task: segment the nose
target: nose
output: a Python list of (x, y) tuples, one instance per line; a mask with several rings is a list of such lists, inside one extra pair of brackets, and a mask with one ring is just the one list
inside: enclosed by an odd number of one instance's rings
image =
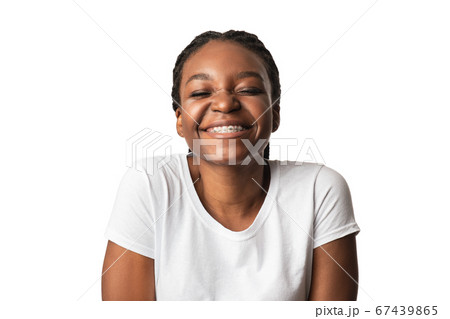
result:
[(220, 112), (227, 113), (234, 111), (239, 110), (241, 106), (239, 102), (235, 97), (233, 93), (223, 89), (218, 91), (214, 94), (214, 96), (211, 105), (211, 110)]

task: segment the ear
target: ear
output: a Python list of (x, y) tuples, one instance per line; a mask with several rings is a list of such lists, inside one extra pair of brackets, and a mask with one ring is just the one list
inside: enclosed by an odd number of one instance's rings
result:
[(279, 103), (276, 103), (276, 104), (272, 106), (273, 122), (272, 133), (276, 131), (279, 127), (280, 123), (280, 107)]
[(182, 120), (182, 111), (181, 107), (178, 107), (175, 112), (175, 115), (177, 119), (176, 122), (176, 128), (177, 132), (180, 137), (184, 137), (183, 131)]

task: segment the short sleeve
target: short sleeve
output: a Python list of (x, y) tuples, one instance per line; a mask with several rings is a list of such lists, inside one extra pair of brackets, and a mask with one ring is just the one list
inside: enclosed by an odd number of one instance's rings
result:
[(345, 179), (336, 171), (324, 165), (320, 169), (316, 177), (314, 198), (315, 202), (314, 239), (314, 248), (353, 233), (358, 234), (360, 230), (355, 220), (351, 196), (349, 188)]
[(122, 178), (118, 189), (110, 218), (104, 236), (109, 240), (129, 250), (150, 258), (154, 259), (155, 244), (154, 227), (154, 217), (151, 211), (149, 179), (145, 171), (139, 171), (138, 169), (131, 167), (126, 172)]

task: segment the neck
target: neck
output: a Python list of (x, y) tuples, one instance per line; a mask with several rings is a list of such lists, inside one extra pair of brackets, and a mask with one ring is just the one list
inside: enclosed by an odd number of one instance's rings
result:
[(198, 195), (206, 210), (215, 218), (225, 221), (250, 219), (254, 219), (264, 201), (270, 182), (270, 172), (269, 165), (260, 165), (254, 160), (248, 165), (218, 165), (200, 158), (200, 165), (193, 165), (193, 158), (188, 156), (188, 161), (191, 174), (193, 180), (199, 179), (194, 185)]

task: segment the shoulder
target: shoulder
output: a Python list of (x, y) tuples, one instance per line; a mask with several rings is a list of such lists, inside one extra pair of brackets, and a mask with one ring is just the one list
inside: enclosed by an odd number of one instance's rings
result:
[(350, 208), (351, 204), (351, 193), (346, 179), (338, 172), (336, 170), (324, 165), (317, 174), (314, 185), (314, 195), (316, 206), (320, 209), (321, 207), (338, 208), (341, 206)]
[(344, 177), (339, 172), (332, 168), (321, 163), (286, 161), (271, 160), (271, 166), (278, 170), (281, 185), (287, 186), (285, 185), (294, 186), (298, 190), (302, 187), (312, 190), (318, 197), (322, 197), (327, 194), (332, 193), (345, 193), (349, 192), (347, 183)]
[(280, 179), (282, 182), (290, 184), (293, 183), (304, 185), (308, 185), (310, 187), (314, 186), (317, 177), (319, 173), (323, 169), (325, 165), (320, 163), (307, 162), (291, 161), (287, 161), (271, 160), (271, 165), (275, 170), (279, 172)]
[(317, 173), (316, 179), (315, 183), (316, 189), (320, 189), (324, 188), (326, 189), (332, 187), (348, 187), (347, 183), (344, 177), (338, 172), (336, 170), (325, 165), (323, 165)]
[(126, 187), (133, 188), (134, 190), (145, 191), (153, 193), (165, 189), (170, 188), (170, 185), (179, 181), (182, 175), (180, 162), (181, 154), (175, 154), (168, 157), (162, 156), (153, 156), (139, 159), (133, 162), (131, 166), (128, 166), (122, 178), (121, 184)]

